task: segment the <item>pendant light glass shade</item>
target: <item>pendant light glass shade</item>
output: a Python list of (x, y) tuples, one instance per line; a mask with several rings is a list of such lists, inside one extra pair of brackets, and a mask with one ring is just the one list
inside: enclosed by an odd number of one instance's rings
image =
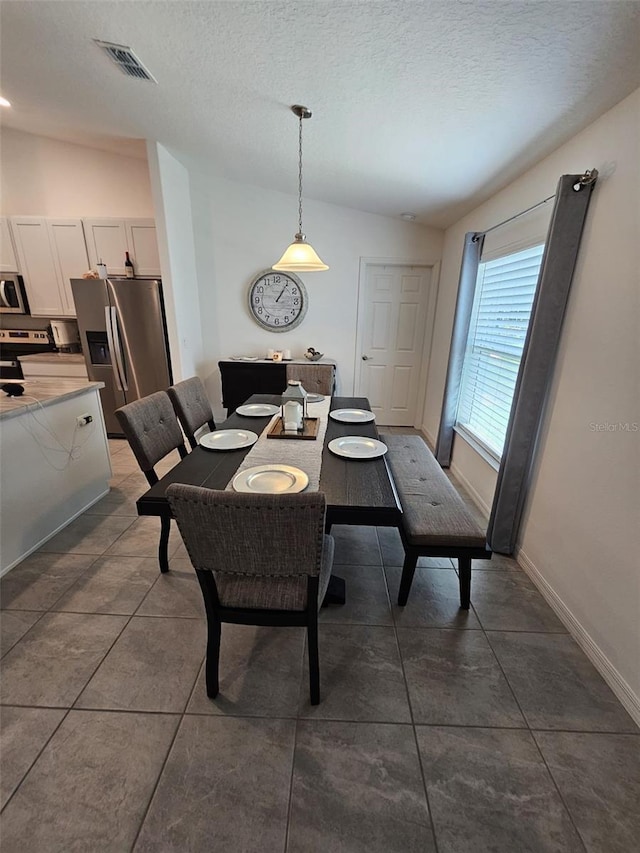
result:
[(282, 271), (301, 272), (323, 271), (330, 268), (319, 257), (311, 245), (306, 241), (306, 237), (302, 230), (302, 121), (311, 117), (312, 113), (308, 108), (300, 105), (293, 105), (290, 110), (299, 118), (299, 150), (298, 191), (299, 229), (294, 238), (294, 242), (290, 244), (278, 262), (271, 269)]
[(307, 243), (303, 235), (296, 235), (294, 242), (288, 246), (281, 258), (272, 268), (275, 270), (285, 271), (300, 272), (323, 271), (329, 269), (327, 265), (323, 263), (311, 245)]

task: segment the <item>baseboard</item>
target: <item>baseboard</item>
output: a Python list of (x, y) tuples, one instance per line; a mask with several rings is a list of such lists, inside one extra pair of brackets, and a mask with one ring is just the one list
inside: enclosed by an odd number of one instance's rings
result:
[(548, 603), (607, 683), (636, 724), (640, 726), (640, 697), (636, 695), (627, 682), (588, 633), (579, 622), (527, 555), (520, 549), (517, 553), (517, 560)]
[(471, 496), (474, 502), (485, 516), (488, 520), (492, 509), (488, 506), (479, 493), (467, 478), (461, 471), (455, 463), (452, 463), (449, 470), (464, 487)]
[(419, 429), (425, 439), (431, 451), (434, 452), (435, 447), (436, 443), (436, 438), (428, 431), (424, 425)]
[(48, 541), (105, 496), (109, 494), (110, 489), (107, 485), (107, 489), (75, 513), (66, 521), (44, 537), (38, 542), (30, 548), (16, 560), (4, 568), (0, 572), (0, 577), (4, 576), (8, 572), (18, 565), (31, 554), (36, 551), (44, 544)]

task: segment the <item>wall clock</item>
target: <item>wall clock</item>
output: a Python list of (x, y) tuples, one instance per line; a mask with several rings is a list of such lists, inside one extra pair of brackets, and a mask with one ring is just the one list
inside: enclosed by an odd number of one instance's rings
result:
[(301, 323), (307, 311), (308, 299), (305, 287), (301, 280), (293, 273), (276, 271), (270, 269), (264, 271), (254, 278), (249, 288), (249, 309), (254, 320), (262, 327), (274, 332), (284, 332), (296, 327)]

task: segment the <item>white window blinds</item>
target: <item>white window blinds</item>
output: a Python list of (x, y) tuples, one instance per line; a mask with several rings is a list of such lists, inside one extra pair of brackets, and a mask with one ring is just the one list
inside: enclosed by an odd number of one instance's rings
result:
[(534, 247), (481, 263), (479, 268), (467, 346), (465, 354), (457, 419), (457, 425), (469, 433), (499, 459), (502, 453), (518, 371), (528, 326), (543, 253), (544, 245)]

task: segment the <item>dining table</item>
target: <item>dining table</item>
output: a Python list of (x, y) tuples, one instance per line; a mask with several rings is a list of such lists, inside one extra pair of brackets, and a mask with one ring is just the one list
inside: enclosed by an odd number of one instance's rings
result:
[[(352, 459), (337, 455), (329, 449), (329, 443), (334, 439), (346, 436), (358, 436), (379, 439), (375, 420), (364, 423), (343, 423), (329, 417), (324, 441), (318, 451), (322, 457), (319, 486), (326, 499), (326, 527), (328, 531), (333, 525), (400, 526), (402, 514), (393, 479), (384, 456), (371, 459)], [(224, 491), (252, 447), (230, 450), (213, 451), (198, 445), (137, 500), (137, 514), (144, 516), (173, 517), (166, 493), (168, 486), (174, 483), (183, 483)], [(274, 416), (248, 417), (235, 412), (217, 428), (250, 430), (260, 435)], [(369, 401), (363, 397), (331, 397), (330, 411), (338, 409), (358, 409), (371, 411)], [(344, 582), (333, 575), (324, 603), (345, 603)], [(254, 394), (247, 400), (246, 404), (265, 403), (280, 406), (281, 395)]]

